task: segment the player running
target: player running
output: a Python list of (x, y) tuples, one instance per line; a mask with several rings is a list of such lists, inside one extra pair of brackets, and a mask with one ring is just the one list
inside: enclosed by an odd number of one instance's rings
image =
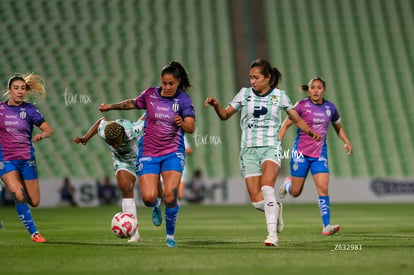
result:
[[(327, 148), (326, 138), (329, 124), (332, 124), (339, 138), (345, 143), (344, 148), (349, 156), (353, 152), (352, 147), (342, 126), (339, 114), (335, 105), (323, 98), (325, 92), (326, 84), (324, 80), (320, 78), (315, 78), (310, 80), (309, 85), (302, 85), (302, 90), (308, 91), (308, 97), (300, 101), (295, 105), (295, 109), (305, 122), (311, 126), (312, 131), (318, 132), (321, 136), (323, 140), (318, 141), (311, 139), (301, 129), (297, 129), (297, 136), (292, 149), (292, 157), (290, 160), (290, 165), (291, 177), (286, 178), (279, 191), (280, 198), (284, 198), (288, 193), (296, 198), (301, 194), (305, 181), (307, 175), (310, 169), (319, 197), (318, 202), (323, 225), (322, 235), (330, 235), (339, 232), (341, 225), (330, 225), (330, 201), (328, 193), (329, 175)], [(280, 138), (282, 140), (287, 130), (293, 123), (289, 116), (283, 123), (279, 133)]]
[[(104, 117), (95, 122), (85, 135), (82, 137), (76, 137), (73, 139), (74, 143), (86, 145), (89, 140), (96, 134), (97, 134), (108, 144), (112, 154), (113, 164), (118, 185), (122, 193), (122, 211), (130, 213), (134, 215), (138, 219), (134, 197), (134, 187), (137, 177), (135, 165), (138, 149), (138, 141), (143, 133), (145, 114), (143, 114), (139, 120), (135, 122), (123, 119), (118, 119), (114, 121), (109, 121)], [(137, 242), (141, 240), (141, 239), (138, 229), (128, 242)], [(157, 219), (154, 224), (159, 226)]]
[(277, 232), (283, 231), (282, 205), (276, 200), (274, 186), (279, 172), (281, 161), (278, 153), (281, 149), (278, 133), (281, 122), (281, 110), (286, 111), (300, 128), (315, 139), (319, 138), (298, 115), (293, 107), (289, 98), (284, 91), (277, 88), (281, 75), (278, 69), (271, 66), (270, 61), (259, 59), (252, 62), (249, 75), (252, 88), (242, 88), (226, 108), (223, 108), (215, 98), (207, 98), (204, 104), (213, 106), (216, 113), (220, 119), (227, 120), (239, 110), (241, 114), (240, 126), (242, 131), (240, 157), (240, 166), (252, 204), (256, 209), (264, 211), (268, 234), (264, 244), (268, 246), (278, 246), (278, 239)]
[(177, 62), (172, 62), (161, 70), (161, 87), (150, 87), (144, 90), (138, 97), (113, 104), (102, 103), (99, 111), (141, 109), (145, 109), (147, 113), (143, 139), (139, 150), (137, 164), (141, 192), (144, 203), (150, 207), (160, 207), (160, 198), (158, 197), (157, 186), (161, 174), (164, 186), (164, 193), (166, 228), (166, 246), (171, 247), (176, 247), (174, 236), (176, 223), (179, 210), (178, 199), (178, 191), (185, 162), (184, 133), (192, 133), (194, 129), (195, 114), (191, 98), (186, 91), (190, 86), (187, 73), (182, 65)]
[[(18, 216), (29, 232), (33, 241), (41, 243), (47, 241), (37, 230), (29, 205), (36, 208), (40, 202), (40, 192), (37, 167), (35, 157), (35, 150), (33, 144), (52, 135), (53, 131), (35, 105), (24, 101), (27, 95), (39, 95), (43, 97), (46, 93), (43, 80), (40, 76), (31, 74), (22, 76), (18, 75), (12, 76), (8, 81), (8, 89), (5, 94), (9, 98), (5, 101), (0, 103), (0, 177), (14, 198), (16, 209)], [(34, 125), (42, 131), (32, 137)]]

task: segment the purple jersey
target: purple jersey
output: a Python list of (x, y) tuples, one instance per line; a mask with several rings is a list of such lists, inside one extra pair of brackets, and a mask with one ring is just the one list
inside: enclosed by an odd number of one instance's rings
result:
[(26, 160), (34, 158), (34, 148), (31, 141), (33, 129), (33, 125), (40, 126), (45, 120), (38, 110), (35, 105), (25, 102), (18, 106), (10, 106), (5, 102), (0, 102), (0, 161), (17, 160)]
[(305, 156), (314, 158), (327, 157), (326, 138), (327, 133), (330, 123), (340, 123), (340, 117), (335, 105), (328, 101), (324, 100), (322, 104), (315, 104), (307, 98), (300, 101), (295, 105), (295, 109), (303, 120), (308, 124), (312, 131), (317, 133), (322, 137), (321, 141), (315, 141), (304, 132), (299, 129), (297, 131), (297, 138), (296, 138), (293, 150), (300, 152)]
[(174, 120), (174, 115), (180, 115), (183, 119), (186, 117), (195, 117), (195, 113), (190, 96), (185, 92), (179, 89), (177, 91), (176, 95), (172, 97), (165, 97), (161, 96), (161, 88), (157, 87), (150, 87), (142, 92), (136, 99), (135, 103), (138, 109), (146, 109), (147, 113), (145, 121), (144, 135), (142, 141), (142, 156), (160, 157), (175, 152), (180, 152), (184, 153), (185, 149), (184, 142), (184, 133), (181, 128), (175, 125)]

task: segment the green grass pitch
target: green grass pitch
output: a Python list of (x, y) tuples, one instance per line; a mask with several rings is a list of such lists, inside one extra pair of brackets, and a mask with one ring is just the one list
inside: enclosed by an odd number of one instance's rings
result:
[(235, 274), (414, 274), (414, 204), (335, 204), (331, 205), (332, 223), (340, 223), (343, 227), (338, 234), (324, 237), (321, 233), (321, 221), (317, 204), (284, 204), (285, 230), (279, 234), (280, 247), (276, 248), (263, 246), (263, 242), (266, 236), (266, 228), (263, 214), (249, 205), (225, 206), (197, 205), (183, 205), (180, 211), (176, 231), (177, 248), (167, 248), (165, 244), (165, 222), (159, 227), (153, 226), (151, 220), (151, 209), (143, 206), (138, 207), (140, 230), (143, 241), (138, 243), (127, 243), (127, 239), (120, 239), (114, 236), (110, 230), (110, 222), (114, 213), (120, 211), (120, 206), (85, 208), (40, 208), (32, 210), (38, 228), (48, 242), (43, 244), (33, 243), (17, 216), (14, 207), (0, 207), (0, 218), (3, 222), (3, 227), (0, 231), (0, 274), (193, 274)]

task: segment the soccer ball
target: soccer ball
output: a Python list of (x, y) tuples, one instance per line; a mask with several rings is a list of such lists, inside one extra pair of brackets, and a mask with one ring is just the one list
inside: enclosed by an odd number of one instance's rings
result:
[(137, 220), (135, 216), (129, 213), (123, 212), (117, 212), (112, 219), (111, 225), (111, 229), (112, 231), (117, 237), (122, 238), (127, 238), (132, 237), (135, 233), (138, 227), (138, 225)]

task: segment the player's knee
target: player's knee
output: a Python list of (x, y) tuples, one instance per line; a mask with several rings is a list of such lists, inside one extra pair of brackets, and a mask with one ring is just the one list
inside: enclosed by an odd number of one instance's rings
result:
[(165, 195), (165, 204), (167, 208), (175, 208), (177, 206), (178, 202), (178, 191), (175, 187), (172, 192), (172, 197), (170, 193), (168, 197), (166, 193)]
[(40, 202), (39, 198), (38, 200), (28, 200), (29, 205), (33, 207), (35, 207), (39, 206)]
[(294, 197), (299, 197), (301, 193), (301, 191), (299, 190), (293, 190), (291, 188), (289, 194)]
[(152, 207), (154, 205), (155, 201), (145, 200), (143, 200), (144, 205), (148, 207)]
[(18, 204), (27, 203), (27, 195), (24, 189), (23, 188), (21, 189), (11, 193), (13, 197), (13, 198), (17, 205)]

